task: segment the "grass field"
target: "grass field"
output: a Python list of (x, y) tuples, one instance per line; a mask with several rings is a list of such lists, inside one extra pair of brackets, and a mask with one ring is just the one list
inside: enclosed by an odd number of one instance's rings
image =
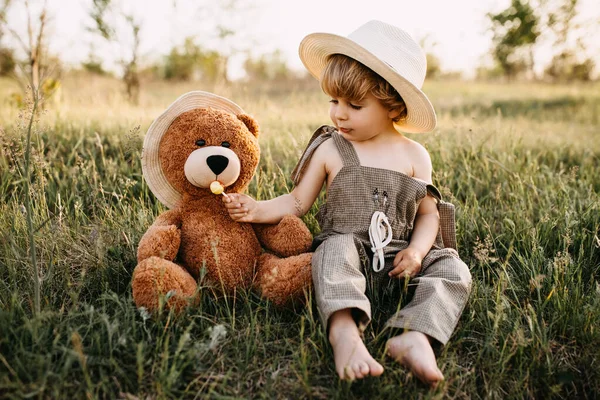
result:
[[(471, 269), (474, 281), (472, 294), (453, 338), (438, 354), (438, 361), (447, 381), (431, 391), (384, 355), (385, 337), (370, 327), (366, 332), (366, 345), (387, 370), (382, 377), (352, 383), (340, 382), (334, 371), (332, 354), (313, 302), (295, 310), (280, 310), (247, 291), (234, 298), (219, 298), (208, 287), (201, 291), (201, 304), (177, 316), (166, 312), (155, 317), (135, 308), (130, 285), (138, 240), (163, 208), (150, 192), (141, 175), (140, 152), (144, 133), (153, 119), (184, 91), (204, 89), (233, 99), (261, 123), (262, 160), (249, 192), (260, 199), (284, 193), (292, 186), (288, 176), (313, 129), (328, 121), (326, 98), (313, 83), (297, 87), (145, 83), (139, 107), (125, 102), (118, 81), (81, 75), (68, 78), (36, 122), (33, 140), (31, 194), (37, 260), (42, 277), (40, 314), (34, 314), (33, 269), (30, 260), (23, 176), (27, 113), (11, 105), (10, 95), (18, 90), (8, 79), (0, 82), (0, 398), (112, 398), (135, 399), (188, 398), (382, 398), (600, 398), (600, 83), (554, 86), (538, 83), (499, 84), (431, 81), (425, 88), (438, 112), (438, 128), (431, 134), (410, 136), (427, 146), (434, 164), (434, 182), (457, 207), (459, 252)], [(316, 205), (304, 220), (316, 232)]]

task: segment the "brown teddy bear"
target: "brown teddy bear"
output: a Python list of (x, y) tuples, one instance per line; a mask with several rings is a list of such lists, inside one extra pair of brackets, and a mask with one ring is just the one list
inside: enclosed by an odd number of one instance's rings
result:
[[(237, 288), (255, 287), (264, 297), (279, 305), (301, 298), (305, 289), (311, 286), (311, 253), (306, 252), (310, 249), (312, 237), (308, 229), (298, 217), (289, 215), (276, 225), (239, 223), (231, 219), (224, 206), (221, 192), (236, 193), (244, 191), (253, 177), (258, 164), (260, 151), (257, 138), (259, 131), (256, 121), (230, 100), (206, 92), (196, 91), (180, 96), (150, 127), (145, 138), (142, 159), (143, 174), (149, 187), (158, 199), (170, 209), (160, 215), (140, 240), (137, 257), (138, 263), (133, 273), (132, 287), (134, 300), (138, 307), (157, 310), (160, 296), (167, 296), (167, 306), (178, 310), (191, 302), (197, 290), (197, 281), (203, 269), (212, 286), (226, 293), (234, 293)], [(262, 252), (262, 247), (273, 253)]]

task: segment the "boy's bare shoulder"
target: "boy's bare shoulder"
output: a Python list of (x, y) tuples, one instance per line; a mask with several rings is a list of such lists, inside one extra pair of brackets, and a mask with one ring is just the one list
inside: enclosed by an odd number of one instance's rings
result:
[(328, 138), (315, 149), (313, 156), (313, 160), (316, 165), (323, 167), (325, 171), (328, 176), (335, 176), (340, 169), (343, 165), (343, 162), (334, 141), (330, 138)]
[(406, 146), (410, 148), (410, 150), (416, 154), (417, 156), (422, 157), (429, 159), (429, 154), (427, 150), (423, 145), (416, 141), (406, 137), (402, 138), (405, 142)]
[(323, 162), (334, 153), (337, 154), (337, 152), (334, 141), (330, 138), (325, 139), (315, 150), (313, 154), (313, 158), (318, 158), (322, 162)]
[(428, 182), (431, 182), (432, 167), (431, 158), (426, 148), (421, 144), (413, 140), (406, 138), (407, 142), (407, 146), (409, 147), (410, 151), (413, 168), (413, 173), (414, 177), (424, 180)]

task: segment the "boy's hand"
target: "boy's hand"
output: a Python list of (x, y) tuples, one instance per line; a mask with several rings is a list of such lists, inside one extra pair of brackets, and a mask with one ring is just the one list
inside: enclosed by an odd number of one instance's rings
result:
[(246, 222), (250, 223), (254, 221), (257, 215), (258, 209), (258, 202), (249, 196), (242, 194), (235, 193), (233, 194), (228, 194), (223, 196), (223, 201), (229, 214), (232, 219), (238, 222)]
[(415, 249), (409, 247), (397, 253), (393, 263), (394, 268), (389, 272), (389, 276), (393, 278), (396, 277), (398, 278), (413, 277), (420, 272), (423, 258), (419, 252)]

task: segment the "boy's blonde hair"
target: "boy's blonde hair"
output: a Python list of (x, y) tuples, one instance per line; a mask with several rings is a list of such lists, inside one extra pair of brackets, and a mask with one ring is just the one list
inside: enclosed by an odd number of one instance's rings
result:
[(324, 92), (333, 97), (341, 98), (358, 102), (362, 100), (370, 93), (379, 100), (384, 107), (390, 110), (400, 110), (400, 115), (392, 120), (397, 123), (403, 121), (407, 116), (407, 110), (405, 102), (396, 90), (384, 79), (366, 66), (350, 57), (340, 54), (334, 54), (328, 57), (326, 68), (323, 71), (321, 78), (321, 86)]

